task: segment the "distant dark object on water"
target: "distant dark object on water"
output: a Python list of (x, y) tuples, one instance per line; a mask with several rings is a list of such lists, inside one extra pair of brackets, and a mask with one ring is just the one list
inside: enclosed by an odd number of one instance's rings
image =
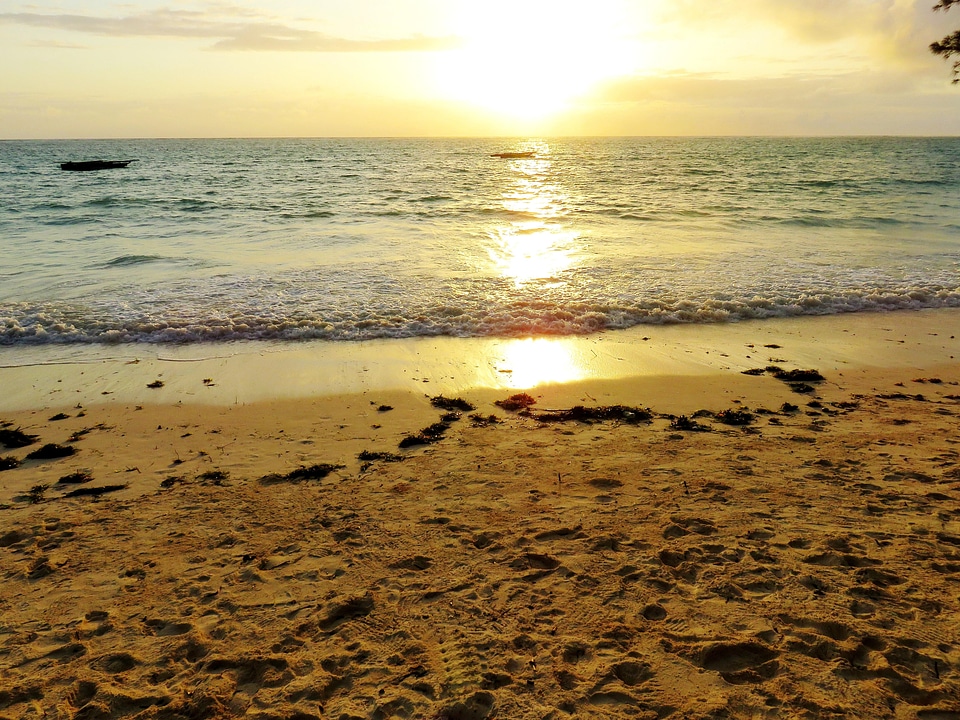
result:
[(491, 157), (495, 157), (505, 159), (528, 158), (532, 158), (537, 154), (533, 151), (519, 151), (515, 152), (500, 152), (491, 154)]
[(125, 168), (131, 163), (137, 160), (93, 160), (91, 161), (79, 161), (60, 163), (60, 169), (66, 171), (93, 171), (109, 169)]

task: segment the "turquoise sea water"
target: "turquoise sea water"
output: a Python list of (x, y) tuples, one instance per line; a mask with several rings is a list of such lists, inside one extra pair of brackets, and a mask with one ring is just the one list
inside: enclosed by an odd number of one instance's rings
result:
[[(440, 335), (503, 336), (579, 334), (646, 323), (700, 323), (813, 314), (960, 306), (960, 139), (580, 138), (548, 140), (397, 139), (0, 141), (0, 344), (155, 342), (191, 342), (228, 339), (354, 339)], [(61, 172), (59, 162), (94, 158), (137, 159), (128, 169), (85, 173)], [(490, 154), (505, 150), (536, 150), (533, 159), (498, 159)]]

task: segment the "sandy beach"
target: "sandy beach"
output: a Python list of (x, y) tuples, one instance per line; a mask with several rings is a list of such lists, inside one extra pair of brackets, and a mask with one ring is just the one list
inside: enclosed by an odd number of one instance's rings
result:
[(358, 343), (2, 348), (0, 355), (0, 590), (0, 718), (442, 718), (450, 720), (497, 718), (960, 718), (960, 364), (960, 310), (936, 310), (698, 326), (648, 327), (594, 336), (535, 340), (429, 339)]

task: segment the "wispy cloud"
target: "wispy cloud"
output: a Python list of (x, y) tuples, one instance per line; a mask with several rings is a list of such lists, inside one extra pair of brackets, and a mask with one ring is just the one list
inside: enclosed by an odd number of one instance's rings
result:
[(352, 39), (332, 36), (317, 32), (259, 19), (238, 20), (212, 16), (204, 11), (160, 9), (140, 14), (115, 17), (70, 14), (0, 13), (0, 23), (15, 24), (92, 35), (115, 37), (162, 37), (207, 39), (214, 41), (210, 48), (217, 50), (247, 51), (346, 52), (417, 52), (442, 50), (457, 46), (458, 40), (452, 37), (429, 37), (417, 35), (411, 37), (386, 39)]
[[(916, 37), (922, 39), (954, 20), (932, 11), (933, 2), (911, 0), (673, 0), (664, 11), (665, 16), (686, 25), (713, 28), (726, 24), (739, 26), (763, 23), (780, 28), (798, 41), (812, 45), (821, 45), (859, 39), (866, 39), (875, 42), (899, 42)], [(921, 49), (926, 52), (926, 44), (921, 42)]]

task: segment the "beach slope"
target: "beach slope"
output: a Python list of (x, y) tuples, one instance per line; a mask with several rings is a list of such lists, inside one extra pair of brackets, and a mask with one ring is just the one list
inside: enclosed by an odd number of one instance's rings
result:
[[(861, 363), (835, 362), (810, 332), (801, 343), (786, 324), (749, 343), (751, 328), (732, 329), (721, 361), (702, 372), (583, 380), (525, 390), (432, 383), (352, 392), (219, 405), (169, 393), (155, 403), (116, 399), (4, 409), (0, 481), (0, 718), (532, 718), (960, 717), (960, 370), (950, 359), (957, 313), (935, 313), (935, 334), (912, 314), (858, 319), (858, 335), (912, 353), (886, 362), (866, 339), (858, 348)], [(50, 381), (48, 365), (33, 370), (39, 387)], [(166, 371), (164, 393), (176, 385), (177, 369)], [(674, 342), (659, 329), (646, 343)], [(22, 380), (25, 368), (0, 371)], [(117, 372), (143, 373), (138, 363)]]

